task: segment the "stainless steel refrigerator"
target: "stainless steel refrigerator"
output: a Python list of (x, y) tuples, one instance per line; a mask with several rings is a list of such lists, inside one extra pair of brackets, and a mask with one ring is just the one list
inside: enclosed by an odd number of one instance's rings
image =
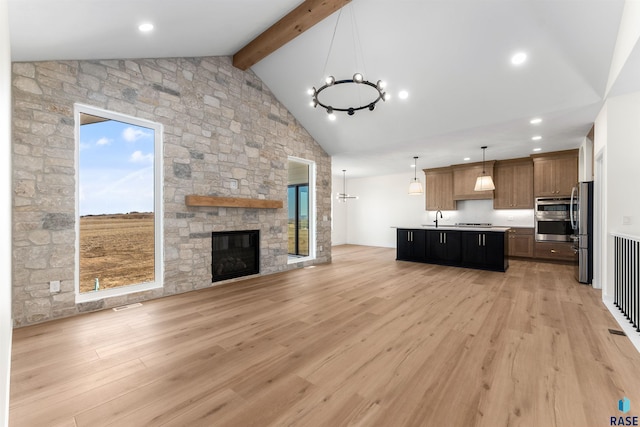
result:
[(576, 266), (575, 277), (580, 283), (591, 284), (593, 277), (593, 209), (594, 205), (593, 196), (593, 181), (587, 182), (580, 182), (573, 188), (570, 205), (571, 209), (570, 215), (571, 219), (571, 223), (574, 233), (573, 238), (576, 255)]

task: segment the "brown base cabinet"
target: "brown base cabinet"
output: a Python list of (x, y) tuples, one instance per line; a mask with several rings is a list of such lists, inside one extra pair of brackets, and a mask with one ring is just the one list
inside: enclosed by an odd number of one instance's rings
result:
[(509, 238), (508, 255), (512, 257), (534, 258), (534, 228), (517, 228), (512, 228), (507, 232), (508, 240)]
[(544, 260), (567, 261), (572, 262), (576, 260), (576, 253), (573, 248), (573, 244), (569, 242), (535, 242), (535, 257)]

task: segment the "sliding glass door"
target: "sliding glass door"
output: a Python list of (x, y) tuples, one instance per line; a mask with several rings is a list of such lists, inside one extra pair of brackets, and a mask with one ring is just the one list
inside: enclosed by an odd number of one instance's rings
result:
[(315, 240), (314, 238), (313, 219), (313, 178), (313, 163), (302, 159), (289, 158), (288, 166), (288, 252), (291, 258), (299, 258), (312, 256), (312, 251)]
[(309, 230), (309, 184), (295, 184), (288, 186), (288, 251), (290, 255), (301, 256), (309, 256), (309, 240), (310, 235)]

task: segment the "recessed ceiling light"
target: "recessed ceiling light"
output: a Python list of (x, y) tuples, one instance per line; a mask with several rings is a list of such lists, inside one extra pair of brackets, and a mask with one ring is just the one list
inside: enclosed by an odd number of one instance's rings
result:
[(542, 121), (542, 119), (540, 118), (534, 118), (530, 120), (530, 124), (540, 124)]
[(408, 93), (406, 90), (401, 90), (398, 95), (400, 99), (407, 99), (409, 94)]
[(527, 58), (527, 54), (523, 52), (518, 52), (511, 57), (511, 63), (514, 65), (519, 65), (523, 64), (526, 60)]
[(149, 23), (143, 23), (139, 25), (138, 29), (142, 32), (149, 32), (153, 30), (154, 26), (153, 24)]
[(534, 136), (531, 138), (533, 141), (537, 141), (542, 139), (542, 136), (536, 135), (538, 136)]
[(534, 152), (538, 152), (541, 151), (541, 148), (534, 148), (533, 150)]
[(470, 157), (466, 157), (462, 160), (467, 161), (471, 160), (470, 159)]

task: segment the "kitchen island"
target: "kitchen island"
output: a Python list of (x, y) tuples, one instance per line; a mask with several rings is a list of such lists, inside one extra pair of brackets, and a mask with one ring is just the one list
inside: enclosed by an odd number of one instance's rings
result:
[(397, 227), (397, 260), (428, 263), (490, 270), (505, 272), (508, 267), (508, 241), (506, 232), (511, 228), (507, 227), (464, 227), (453, 225), (441, 225), (437, 227), (428, 225), (413, 227)]

